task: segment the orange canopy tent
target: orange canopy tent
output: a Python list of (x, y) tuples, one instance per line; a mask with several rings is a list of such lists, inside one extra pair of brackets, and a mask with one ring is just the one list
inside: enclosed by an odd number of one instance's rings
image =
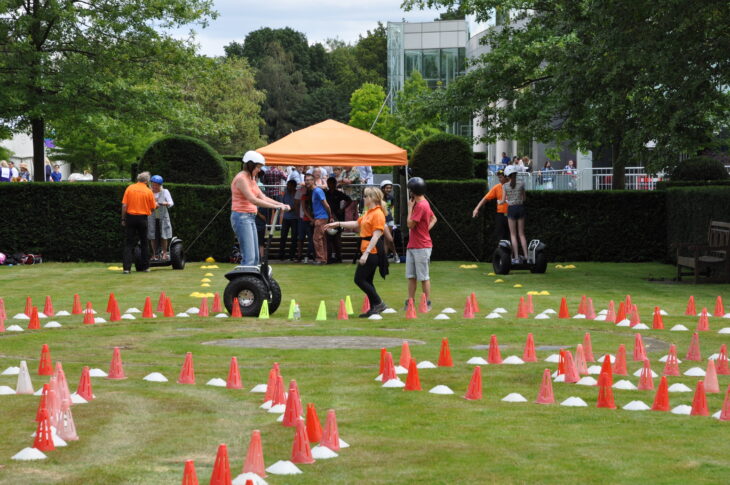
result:
[(367, 132), (333, 120), (327, 120), (292, 133), (271, 144), (256, 150), (266, 157), (266, 165), (291, 165), (300, 166), (309, 165), (356, 166), (368, 165), (373, 166), (407, 166), (407, 151)]

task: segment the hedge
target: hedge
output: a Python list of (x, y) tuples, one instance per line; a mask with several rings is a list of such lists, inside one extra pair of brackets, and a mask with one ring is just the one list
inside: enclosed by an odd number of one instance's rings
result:
[(671, 215), (667, 220), (667, 236), (670, 243), (668, 250), (670, 256), (673, 260), (676, 252), (673, 248), (673, 243), (687, 243), (706, 244), (708, 227), (711, 220), (730, 222), (730, 214), (727, 209), (730, 205), (730, 187), (717, 186), (715, 187), (682, 187), (670, 188), (666, 190), (666, 201), (667, 213)]
[(474, 178), (474, 159), (470, 143), (464, 138), (456, 135), (446, 134), (437, 134), (422, 141), (415, 149), (412, 157), (411, 166), (414, 175), (429, 180), (437, 179), (444, 180), (469, 180)]
[(201, 140), (192, 137), (177, 135), (164, 137), (154, 142), (146, 149), (139, 162), (139, 171), (147, 171), (163, 176), (166, 182), (209, 185), (222, 184), (228, 180), (228, 167), (222, 157), (209, 145)]
[(697, 156), (683, 161), (676, 166), (671, 174), (671, 180), (684, 181), (724, 180), (728, 179), (728, 174), (723, 164), (720, 160), (706, 156)]

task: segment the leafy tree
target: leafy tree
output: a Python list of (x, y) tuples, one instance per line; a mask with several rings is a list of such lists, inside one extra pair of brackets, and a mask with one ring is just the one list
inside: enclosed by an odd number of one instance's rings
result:
[(164, 30), (195, 22), (204, 23), (211, 14), (212, 0), (170, 0), (163, 2), (150, 2), (139, 0), (62, 1), (58, 0), (0, 1), (0, 94), (0, 122), (16, 131), (31, 129), (34, 149), (34, 170), (36, 180), (44, 180), (44, 138), (47, 123), (73, 116), (105, 114), (133, 118), (155, 116), (170, 92), (150, 81), (150, 70), (164, 66), (168, 75), (174, 74), (174, 69), (186, 55), (186, 42), (172, 39)]
[(361, 87), (353, 92), (350, 101), (350, 118), (349, 125), (372, 133), (385, 139), (391, 130), (390, 125), (390, 110), (385, 102), (386, 96), (385, 92), (382, 86), (370, 83), (364, 83)]
[(484, 22), (495, 10), (512, 13), (511, 22), (486, 33), (483, 41), (491, 48), (464, 77), (449, 85), (439, 107), (452, 119), (476, 116), (484, 120), (487, 141), (503, 138), (534, 138), (540, 141), (572, 142), (577, 148), (597, 150), (609, 158), (614, 168), (613, 187), (622, 188), (624, 184), (624, 168), (630, 160), (641, 160), (654, 169), (672, 164), (679, 152), (693, 153), (707, 144), (718, 127), (719, 120), (726, 120), (730, 101), (727, 90), (730, 79), (730, 46), (725, 30), (730, 21), (730, 4), (725, 0), (702, 0), (691, 4), (669, 0), (638, 2), (631, 0), (605, 0), (597, 2), (579, 2), (562, 0), (406, 0), (406, 8), (429, 6), (456, 7)]
[(355, 57), (359, 66), (367, 73), (368, 81), (386, 87), (387, 81), (387, 32), (385, 26), (379, 21), (377, 26), (372, 32), (368, 30), (365, 36), (360, 35), (357, 43), (354, 49), (355, 53)]
[(393, 143), (404, 148), (410, 153), (424, 140), (434, 135), (445, 132), (446, 125), (440, 120), (440, 115), (433, 110), (435, 94), (429, 87), (419, 72), (414, 71), (404, 83), (403, 89), (395, 95), (395, 109), (389, 124), (388, 139)]

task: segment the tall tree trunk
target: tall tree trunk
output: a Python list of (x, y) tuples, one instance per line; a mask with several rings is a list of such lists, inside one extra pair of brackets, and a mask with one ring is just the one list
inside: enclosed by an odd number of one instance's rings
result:
[(39, 182), (45, 181), (45, 146), (44, 142), (45, 132), (45, 123), (43, 118), (31, 118), (33, 154), (33, 177), (34, 181)]
[(621, 150), (621, 142), (611, 142), (611, 156), (613, 172), (612, 181), (612, 189), (617, 190), (621, 190), (625, 188), (625, 170), (626, 162)]

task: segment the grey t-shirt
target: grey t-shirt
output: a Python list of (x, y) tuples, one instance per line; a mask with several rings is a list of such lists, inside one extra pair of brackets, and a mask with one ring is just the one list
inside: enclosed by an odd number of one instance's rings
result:
[(503, 184), (503, 188), (505, 193), (505, 198), (508, 206), (521, 205), (524, 203), (525, 197), (525, 186), (524, 181), (519, 178), (516, 181), (514, 189), (511, 186), (511, 182), (507, 182)]

